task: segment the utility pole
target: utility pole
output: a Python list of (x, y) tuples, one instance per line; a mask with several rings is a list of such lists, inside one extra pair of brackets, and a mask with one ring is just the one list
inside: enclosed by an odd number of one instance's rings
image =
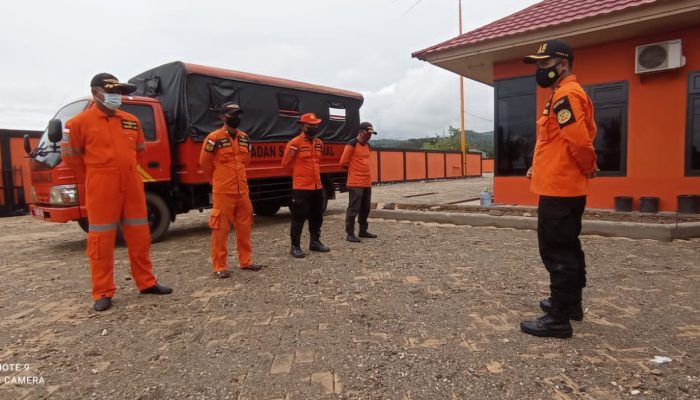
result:
[[(465, 129), (465, 111), (464, 88), (464, 77), (460, 74), (460, 142), (460, 146), (462, 155), (463, 165), (463, 170), (465, 177), (467, 174), (467, 162), (468, 146), (466, 138)], [(460, 37), (463, 33), (462, 22), (462, 2), (463, 1), (459, 0), (459, 33)]]

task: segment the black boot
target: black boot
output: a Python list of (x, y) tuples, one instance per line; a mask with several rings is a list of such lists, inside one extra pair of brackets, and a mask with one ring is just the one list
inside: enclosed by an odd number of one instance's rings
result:
[[(582, 305), (581, 301), (569, 304), (566, 312), (569, 318), (569, 319), (577, 321), (582, 321), (583, 317), (583, 312)], [(540, 307), (545, 313), (549, 313), (551, 309), (551, 298), (547, 298), (540, 301)]]
[(305, 256), (300, 246), (300, 237), (298, 236), (292, 236), (291, 239), (291, 245), (290, 254), (295, 258), (304, 258)]
[(111, 299), (110, 297), (102, 297), (96, 301), (95, 302), (93, 307), (95, 311), (104, 311), (110, 308), (112, 304)]
[(377, 235), (370, 233), (369, 232), (365, 230), (366, 231), (360, 231), (359, 233), (359, 237), (364, 238), (377, 238)]
[(568, 305), (564, 303), (552, 300), (550, 312), (535, 320), (526, 321), (522, 321), (520, 325), (522, 332), (539, 337), (571, 338), (573, 331), (566, 310)]
[(320, 237), (316, 236), (311, 239), (310, 243), (309, 250), (319, 252), (329, 252), (330, 248), (324, 245), (320, 242)]
[(362, 241), (356, 236), (355, 236), (354, 232), (350, 232), (352, 233), (348, 233), (347, 236), (346, 240), (349, 242), (358, 243)]

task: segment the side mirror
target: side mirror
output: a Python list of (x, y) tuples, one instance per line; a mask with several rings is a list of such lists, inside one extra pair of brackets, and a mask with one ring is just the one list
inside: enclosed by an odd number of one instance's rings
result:
[(23, 142), (24, 150), (28, 155), (31, 155), (32, 150), (30, 140), (30, 138), (28, 134), (24, 134), (23, 138)]
[(50, 142), (55, 144), (60, 142), (63, 136), (63, 132), (62, 123), (60, 119), (51, 119), (48, 124), (48, 137)]

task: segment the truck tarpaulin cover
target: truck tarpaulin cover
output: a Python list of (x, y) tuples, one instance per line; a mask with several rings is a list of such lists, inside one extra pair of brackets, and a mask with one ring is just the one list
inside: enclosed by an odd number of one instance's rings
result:
[(318, 137), (327, 142), (344, 143), (355, 137), (359, 123), (359, 110), (364, 100), (359, 93), (276, 78), (179, 62), (174, 62), (149, 70), (134, 77), (128, 81), (138, 87), (133, 95), (151, 97), (159, 100), (165, 112), (171, 138), (178, 142), (185, 140), (188, 135), (197, 141), (202, 140), (206, 135), (222, 126), (218, 112), (219, 106), (228, 101), (236, 101), (241, 106), (243, 113), (240, 129), (248, 133), (253, 141), (287, 141), (299, 132), (298, 119), (301, 114), (312, 112), (323, 119)]

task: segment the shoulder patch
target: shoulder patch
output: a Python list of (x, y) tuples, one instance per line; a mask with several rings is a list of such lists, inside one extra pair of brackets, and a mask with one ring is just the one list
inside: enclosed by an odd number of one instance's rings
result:
[(125, 129), (134, 130), (138, 130), (138, 124), (136, 121), (128, 120), (121, 120), (122, 128)]
[(565, 96), (555, 102), (552, 107), (556, 115), (557, 121), (561, 129), (567, 126), (576, 122), (576, 118), (573, 112), (568, 96)]
[(207, 141), (205, 147), (205, 151), (209, 152), (213, 152), (215, 150), (217, 142), (211, 139), (207, 139)]

